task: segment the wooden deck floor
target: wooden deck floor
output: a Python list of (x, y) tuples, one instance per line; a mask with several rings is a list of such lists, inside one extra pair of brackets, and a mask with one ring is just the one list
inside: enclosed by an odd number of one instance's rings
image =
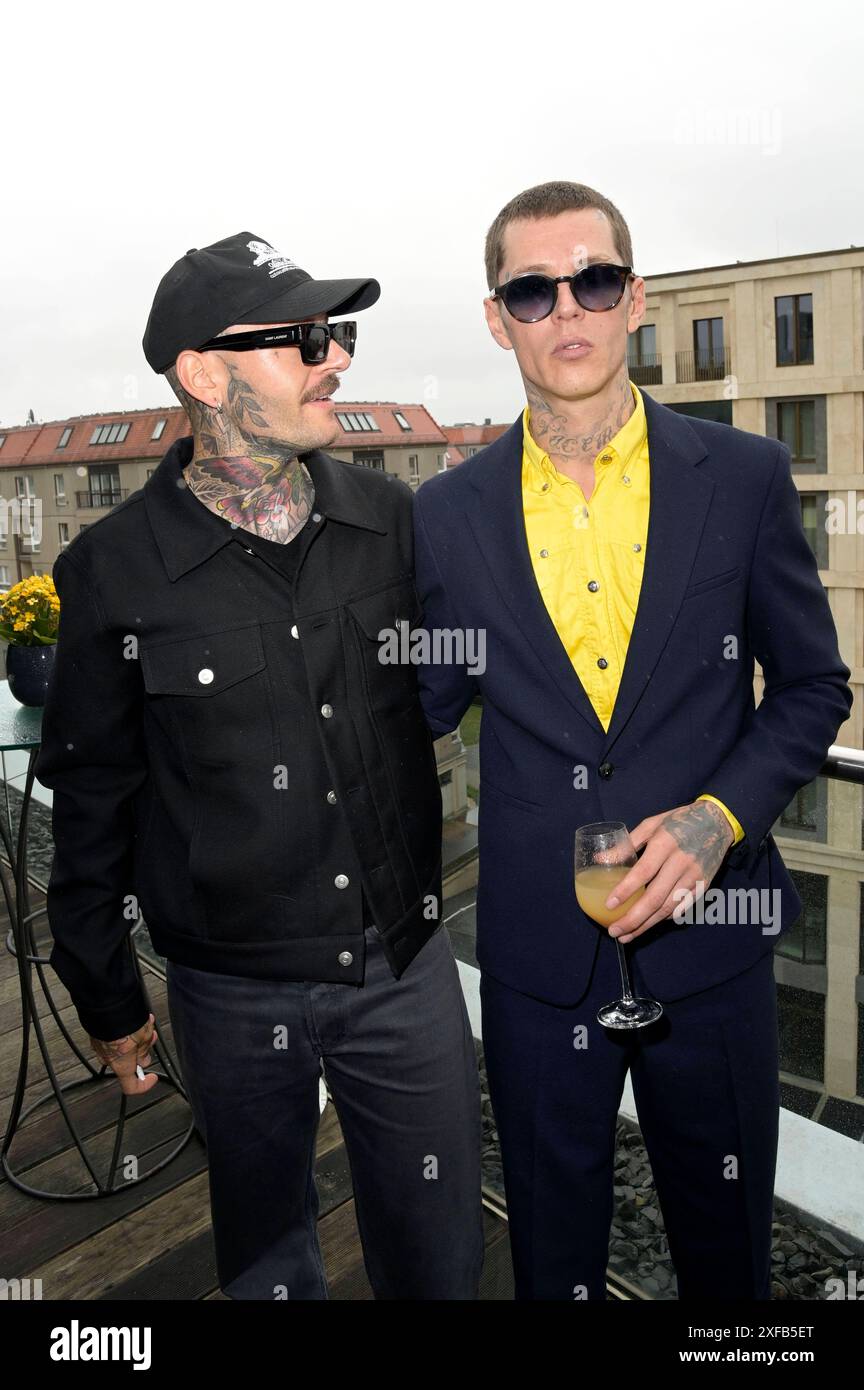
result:
[[(41, 1279), (43, 1300), (201, 1300), (225, 1298), (218, 1287), (211, 1229), (205, 1149), (196, 1133), (168, 1165), (146, 1181), (106, 1198), (87, 1201), (49, 1201), (24, 1194), (0, 1171), (0, 1276)], [(316, 1180), (320, 1198), (319, 1234), (332, 1300), (371, 1300), (354, 1213), (349, 1164), (332, 1101), (322, 1116), (317, 1143)], [(33, 1187), (70, 1192), (93, 1187), (54, 1101), (21, 1120), (8, 1160), (14, 1172)], [(145, 1097), (129, 1101), (123, 1151), (135, 1153), (144, 1169), (172, 1152), (191, 1122), (190, 1108), (174, 1088), (162, 1082)], [(5, 1133), (19, 1064), (21, 1028), (17, 966), (14, 956), (0, 944), (0, 1132)], [(114, 1076), (69, 1097), (70, 1110), (83, 1134), (92, 1136), (103, 1176), (109, 1164), (121, 1092)], [(512, 1273), (505, 1220), (488, 1208), (484, 1213), (487, 1245), (481, 1299), (512, 1300)], [(61, 1081), (71, 1081), (87, 1075), (51, 1017), (34, 972), (34, 987), (49, 1051)], [(163, 979), (149, 969), (145, 976), (161, 1039), (175, 1055)], [(65, 989), (49, 967), (46, 972), (63, 1022), (86, 1056), (92, 1055)], [(49, 1089), (41, 1055), (32, 1035), (24, 1110)], [(51, 944), (45, 917), (37, 920), (39, 954), (47, 956)], [(44, 893), (31, 888), (31, 909), (44, 905)], [(0, 924), (4, 944), (10, 923), (4, 912)]]

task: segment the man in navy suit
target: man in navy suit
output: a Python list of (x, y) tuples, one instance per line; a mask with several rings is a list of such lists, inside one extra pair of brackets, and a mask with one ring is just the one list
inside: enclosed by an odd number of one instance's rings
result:
[[(644, 281), (633, 273), (629, 231), (617, 207), (584, 184), (554, 183), (527, 190), (502, 209), (486, 237), (487, 323), (498, 345), (514, 352), (528, 398), (524, 412), (494, 445), (421, 487), (415, 501), (416, 581), (427, 631), (484, 635), (485, 666), (455, 660), (445, 641), (420, 671), (424, 710), (436, 737), (455, 729), (474, 695), (482, 694), (477, 951), (488, 1079), (501, 1142), (517, 1299), (603, 1299), (612, 1210), (616, 1118), (628, 1069), (682, 1298), (770, 1299), (771, 1225), (779, 1102), (774, 945), (800, 914), (801, 901), (770, 832), (798, 790), (816, 776), (853, 702), (830, 608), (803, 528), (788, 448), (776, 440), (674, 412), (628, 381), (627, 341), (645, 314)], [(600, 820), (624, 821), (641, 856), (619, 885), (620, 901), (645, 888), (608, 933), (584, 914), (574, 899), (574, 830)], [(643, 1029), (616, 1031), (597, 1023), (597, 1010), (622, 992), (613, 935), (628, 945), (634, 991), (660, 1000), (664, 1016)], [(754, 657), (765, 675), (761, 702), (753, 702)]]

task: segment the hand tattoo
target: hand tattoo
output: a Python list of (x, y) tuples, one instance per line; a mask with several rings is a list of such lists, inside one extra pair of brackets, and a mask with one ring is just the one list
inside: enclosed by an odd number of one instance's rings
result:
[(708, 885), (715, 875), (734, 837), (732, 826), (720, 808), (710, 801), (698, 801), (689, 806), (676, 809), (663, 818), (659, 828), (667, 831), (682, 850), (693, 855), (700, 867), (700, 878)]

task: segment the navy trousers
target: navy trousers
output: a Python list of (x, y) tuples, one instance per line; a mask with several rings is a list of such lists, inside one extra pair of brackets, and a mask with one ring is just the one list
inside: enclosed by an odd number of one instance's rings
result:
[[(665, 1004), (662, 1019), (630, 1034), (605, 1028), (595, 1019), (598, 1008), (622, 994), (614, 942), (603, 931), (587, 993), (575, 1008), (559, 1008), (514, 991), (484, 972), (480, 984), (483, 1039), (490, 1094), (500, 1137), (517, 1299), (603, 1299), (612, 1214), (616, 1118), (628, 1069), (677, 1277), (679, 1299), (770, 1299), (772, 1207), (779, 1115), (778, 1043), (773, 955), (769, 950), (752, 968), (710, 989)], [(641, 993), (637, 950), (627, 947), (634, 993)]]
[(392, 975), (375, 926), (366, 927), (364, 984), (265, 981), (202, 971), (168, 961), (166, 973), (168, 1004), (178, 1056), (194, 1118), (207, 1147), (212, 1222), (220, 1287), (229, 1298), (321, 1300), (329, 1297), (317, 1231), (318, 1200), (314, 1171), (321, 1063), (338, 1113), (351, 1169), (356, 1213), (366, 1268), (376, 1299), (476, 1299), (484, 1252), (480, 1163), (480, 1089), (473, 1039), (447, 928), (441, 925), (397, 981)]

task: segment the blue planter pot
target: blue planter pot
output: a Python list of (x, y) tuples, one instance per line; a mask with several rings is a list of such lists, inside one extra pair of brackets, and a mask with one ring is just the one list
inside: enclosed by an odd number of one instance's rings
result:
[(8, 645), (6, 653), (6, 668), (10, 692), (17, 701), (25, 706), (38, 707), (44, 705), (49, 681), (54, 667), (56, 643), (48, 645), (22, 645), (13, 643)]

